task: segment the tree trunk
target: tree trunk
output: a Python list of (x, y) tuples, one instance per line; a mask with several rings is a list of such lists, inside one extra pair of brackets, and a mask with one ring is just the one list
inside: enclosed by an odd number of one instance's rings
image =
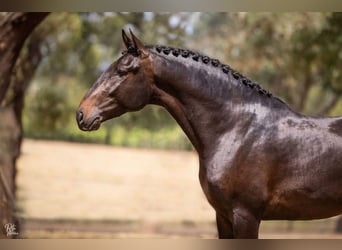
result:
[(9, 86), (11, 74), (14, 66), (18, 57), (20, 51), (26, 39), (31, 33), (36, 26), (49, 14), (47, 13), (41, 13), (36, 12), (32, 13), (9, 13), (4, 19), (0, 25), (0, 102), (5, 98), (6, 93)]
[(20, 232), (19, 228), (18, 221), (15, 215), (15, 186), (16, 160), (19, 155), (20, 149), (20, 145), (22, 134), (21, 115), (25, 86), (20, 86), (21, 81), (13, 85), (13, 97), (12, 102), (7, 102), (5, 107), (5, 98), (9, 91), (8, 91), (13, 74), (13, 70), (16, 64), (21, 49), (26, 39), (34, 29), (49, 13), (9, 13), (2, 21), (0, 25), (0, 118), (0, 209), (0, 219), (1, 223), (0, 238), (13, 238), (18, 237)]
[[(15, 185), (14, 181), (15, 171), (15, 161), (19, 154), (17, 145), (18, 145), (20, 138), (20, 130), (12, 107), (8, 107), (4, 108), (0, 108), (0, 115), (1, 119), (0, 126), (0, 207), (1, 231), (0, 238), (7, 238), (7, 233), (5, 229), (5, 225), (9, 223), (15, 225), (17, 229), (19, 225), (16, 217), (15, 216), (15, 198), (14, 189)], [(14, 233), (13, 235), (9, 235), (10, 238), (15, 237)]]
[(305, 74), (304, 72), (305, 77), (304, 82), (302, 86), (302, 88), (300, 92), (300, 97), (298, 107), (299, 111), (303, 112), (305, 109), (305, 105), (307, 101), (307, 96), (308, 98), (309, 91), (313, 83), (312, 78), (312, 76), (309, 68), (308, 68), (304, 70)]

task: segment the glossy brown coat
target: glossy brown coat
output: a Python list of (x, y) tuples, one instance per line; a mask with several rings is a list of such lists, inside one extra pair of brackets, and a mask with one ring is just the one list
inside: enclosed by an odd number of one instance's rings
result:
[(301, 115), (293, 111), (283, 102), (247, 78), (217, 60), (190, 51), (162, 46), (145, 46), (131, 32), (132, 40), (123, 31), (123, 40), (127, 48), (123, 55), (104, 72), (84, 97), (77, 112), (77, 121), (80, 129), (88, 131), (98, 129), (103, 121), (119, 116), (127, 112), (141, 110), (146, 104), (154, 104), (162, 106), (168, 110), (185, 132), (199, 154), (200, 167), (199, 172), (200, 183), (209, 202), (216, 211), (217, 226), (220, 238), (257, 238), (260, 220), (306, 220), (330, 217), (342, 213), (342, 117), (328, 118), (315, 118)]

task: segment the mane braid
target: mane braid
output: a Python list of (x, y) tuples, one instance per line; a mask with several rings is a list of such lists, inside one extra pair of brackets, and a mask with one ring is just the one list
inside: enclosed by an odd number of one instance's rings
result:
[(209, 57), (193, 51), (185, 49), (173, 48), (168, 46), (158, 45), (149, 45), (148, 48), (154, 50), (160, 54), (162, 53), (166, 55), (171, 55), (176, 57), (181, 56), (185, 58), (190, 58), (195, 61), (201, 62), (207, 65), (211, 65), (214, 67), (220, 67), (223, 73), (228, 74), (230, 72), (234, 79), (239, 80), (239, 83), (256, 91), (260, 94), (268, 97), (272, 97), (272, 94), (268, 91), (264, 89), (258, 84), (252, 81), (232, 68), (228, 65), (222, 63), (217, 59), (213, 59)]

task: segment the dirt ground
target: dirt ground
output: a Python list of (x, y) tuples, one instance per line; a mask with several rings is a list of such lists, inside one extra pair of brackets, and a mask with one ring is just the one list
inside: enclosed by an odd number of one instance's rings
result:
[[(168, 238), (216, 238), (215, 219), (215, 213), (206, 200), (200, 186), (198, 178), (198, 162), (197, 155), (192, 152), (139, 149), (131, 149), (100, 145), (32, 140), (25, 139), (23, 144), (21, 156), (18, 163), (17, 193), (18, 203), (22, 220), (21, 237), (28, 238)], [(306, 222), (294, 224), (286, 222), (266, 222), (262, 224), (260, 238), (342, 238), (342, 235), (333, 234), (336, 217), (327, 220), (315, 222)]]

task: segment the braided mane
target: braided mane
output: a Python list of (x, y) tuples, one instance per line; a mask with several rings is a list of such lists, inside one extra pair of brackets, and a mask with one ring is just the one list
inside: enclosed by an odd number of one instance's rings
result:
[(147, 46), (151, 49), (154, 49), (156, 52), (165, 54), (166, 55), (172, 55), (176, 57), (181, 56), (185, 58), (190, 58), (195, 61), (202, 62), (203, 64), (210, 65), (210, 64), (214, 67), (220, 67), (223, 73), (227, 74), (230, 73), (232, 74), (233, 78), (240, 82), (242, 84), (256, 91), (260, 94), (268, 97), (272, 97), (272, 94), (268, 91), (264, 89), (258, 84), (249, 79), (230, 67), (230, 66), (222, 63), (217, 59), (213, 59), (209, 57), (193, 51), (189, 50), (182, 49), (159, 45), (153, 45), (151, 46)]
[[(220, 67), (223, 73), (228, 75), (230, 72), (234, 79), (243, 85), (250, 88), (254, 90), (258, 93), (267, 97), (272, 97), (272, 94), (268, 91), (262, 88), (258, 83), (254, 82), (240, 73), (235, 70), (228, 65), (222, 63), (217, 59), (213, 59), (209, 57), (193, 51), (186, 49), (172, 48), (174, 47), (159, 45), (147, 45), (146, 47), (155, 51), (160, 54), (162, 53), (166, 55), (171, 55), (175, 57), (180, 56), (184, 58), (188, 58), (193, 60), (207, 65), (211, 65), (214, 67)], [(128, 53), (134, 56), (139, 56), (139, 51), (132, 46), (127, 49), (128, 50), (123, 51), (123, 54)]]

